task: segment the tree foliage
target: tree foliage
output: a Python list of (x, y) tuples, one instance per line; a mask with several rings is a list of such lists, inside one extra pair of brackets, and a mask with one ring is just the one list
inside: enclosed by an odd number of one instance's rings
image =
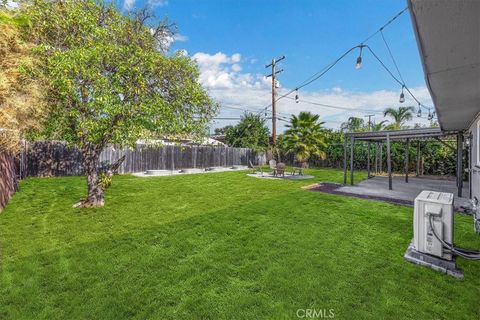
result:
[(293, 153), (297, 161), (302, 162), (308, 161), (310, 157), (315, 156), (322, 158), (324, 158), (326, 154), (325, 152), (327, 145), (325, 141), (325, 133), (322, 127), (324, 123), (319, 120), (319, 115), (315, 115), (309, 112), (300, 112), (298, 116), (292, 114), (292, 116), (282, 139), (282, 148), (288, 153)]
[(393, 122), (389, 125), (388, 124), (387, 129), (392, 130), (398, 130), (404, 128), (406, 128), (406, 123), (411, 120), (412, 120), (413, 116), (414, 107), (412, 106), (401, 106), (397, 109), (393, 108), (388, 108), (384, 110), (384, 117), (390, 116), (392, 118)]
[(219, 128), (217, 128), (214, 130), (214, 134), (217, 135), (225, 135), (229, 130), (233, 129), (233, 126), (231, 125), (227, 125), (227, 126)]
[(385, 130), (386, 126), (387, 127), (386, 123), (388, 123), (388, 120), (383, 120), (377, 123), (373, 123), (371, 129), (371, 131), (380, 131)]
[(259, 115), (246, 112), (241, 118), (240, 122), (235, 126), (227, 126), (224, 131), (225, 135), (225, 141), (229, 146), (236, 147), (251, 148), (255, 150), (262, 150), (268, 147), (270, 133), (268, 128), (265, 123), (265, 120)]
[(19, 141), (26, 132), (39, 127), (44, 114), (45, 104), (44, 96), (45, 82), (37, 70), (38, 60), (33, 53), (34, 45), (22, 36), (22, 28), (27, 22), (24, 16), (15, 13), (10, 10), (0, 9), (0, 151), (15, 153), (19, 148)]
[(103, 190), (100, 186), (97, 169), (99, 155), (107, 143), (134, 144), (136, 139), (190, 134), (201, 135), (205, 133), (205, 125), (216, 112), (216, 107), (198, 81), (199, 73), (197, 66), (191, 59), (180, 54), (169, 56), (165, 54), (165, 42), (173, 33), (167, 21), (156, 22), (146, 9), (124, 17), (113, 4), (87, 0), (70, 1), (62, 0), (53, 1), (37, 0), (30, 5), (22, 6), (32, 22), (27, 32), (38, 47), (37, 54), (42, 61), (43, 73), (49, 84), (48, 98), (49, 106), (45, 130), (41, 133), (47, 137), (65, 140), (80, 147), (82, 151), (88, 186), (88, 197), (81, 205), (90, 206), (103, 205)]
[(343, 132), (354, 132), (365, 131), (366, 129), (365, 123), (364, 119), (351, 116), (353, 117), (349, 117), (347, 121), (342, 123), (339, 129)]

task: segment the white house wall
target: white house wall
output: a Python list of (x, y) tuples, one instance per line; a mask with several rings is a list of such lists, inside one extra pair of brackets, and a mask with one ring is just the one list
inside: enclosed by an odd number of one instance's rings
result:
[(480, 200), (480, 169), (479, 146), (480, 142), (479, 135), (480, 117), (477, 117), (470, 126), (469, 131), (472, 137), (471, 146), (471, 162), (470, 166), (471, 174), (471, 188), (472, 198), (476, 197)]

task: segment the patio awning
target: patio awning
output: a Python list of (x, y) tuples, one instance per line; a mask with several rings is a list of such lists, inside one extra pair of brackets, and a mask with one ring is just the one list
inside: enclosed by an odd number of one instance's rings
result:
[(389, 190), (393, 189), (392, 182), (391, 149), (391, 141), (401, 141), (405, 143), (405, 182), (408, 183), (409, 167), (410, 141), (417, 141), (417, 171), (417, 175), (419, 171), (420, 153), (421, 153), (420, 140), (435, 139), (443, 143), (442, 139), (448, 137), (456, 136), (457, 147), (456, 150), (456, 165), (458, 196), (461, 197), (463, 185), (462, 175), (463, 171), (462, 165), (463, 153), (463, 132), (454, 130), (446, 131), (439, 128), (419, 128), (415, 129), (391, 130), (372, 132), (351, 132), (345, 134), (344, 149), (344, 184), (347, 185), (348, 157), (348, 149), (350, 149), (350, 159), (349, 163), (350, 171), (350, 184), (354, 185), (354, 146), (357, 141), (368, 141), (367, 158), (367, 166), (368, 178), (370, 178), (371, 166), (371, 142), (378, 143), (384, 141), (386, 142), (387, 156), (387, 169), (389, 184)]
[(435, 106), (441, 130), (465, 130), (480, 112), (480, 1), (474, 0), (437, 0), (433, 1), (417, 0), (408, 0), (408, 4), (424, 70), (427, 85)]
[(346, 133), (346, 138), (353, 138), (354, 140), (373, 141), (380, 141), (387, 140), (387, 135), (390, 140), (421, 140), (437, 138), (442, 138), (448, 136), (456, 135), (458, 131), (443, 131), (439, 128), (420, 128), (416, 129), (392, 130), (377, 131), (375, 132), (356, 132)]

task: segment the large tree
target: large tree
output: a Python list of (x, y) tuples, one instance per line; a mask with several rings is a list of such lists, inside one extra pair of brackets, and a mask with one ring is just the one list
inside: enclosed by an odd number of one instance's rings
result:
[(413, 116), (414, 107), (412, 106), (401, 106), (397, 109), (393, 108), (388, 108), (384, 110), (384, 117), (390, 116), (392, 118), (393, 122), (389, 125), (387, 127), (388, 129), (392, 129), (396, 130), (401, 129), (405, 127), (407, 122), (411, 120)]
[(269, 144), (269, 137), (270, 135), (269, 130), (265, 123), (265, 120), (259, 115), (246, 112), (241, 118), (240, 122), (236, 126), (225, 129), (225, 140), (228, 145), (235, 147), (251, 148), (257, 150), (265, 149)]
[(324, 122), (320, 121), (320, 117), (309, 112), (300, 112), (298, 116), (292, 115), (290, 123), (286, 125), (287, 129), (284, 134), (282, 139), (283, 143), (282, 148), (284, 148), (286, 152), (290, 152), (294, 154), (298, 162), (306, 162), (311, 156), (315, 155), (322, 159), (325, 158), (325, 153), (327, 146), (325, 139), (326, 132), (323, 127)]
[(172, 35), (170, 25), (164, 21), (156, 22), (145, 9), (125, 17), (113, 4), (94, 0), (35, 0), (29, 5), (21, 6), (31, 21), (28, 33), (38, 46), (38, 55), (42, 60), (43, 73), (48, 81), (49, 88), (48, 97), (50, 107), (44, 133), (47, 137), (65, 140), (80, 147), (83, 157), (83, 164), (88, 186), (87, 197), (76, 206), (87, 207), (104, 206), (104, 190), (98, 174), (99, 155), (108, 143), (133, 145), (137, 139), (156, 137), (165, 135), (198, 134), (204, 133), (206, 124), (216, 111), (216, 107), (198, 81), (199, 73), (197, 66), (190, 58), (180, 54), (166, 56), (165, 47)]

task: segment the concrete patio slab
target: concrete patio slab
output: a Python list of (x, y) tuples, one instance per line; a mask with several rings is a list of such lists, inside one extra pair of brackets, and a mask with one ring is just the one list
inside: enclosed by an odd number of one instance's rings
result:
[(235, 166), (223, 167), (197, 168), (189, 168), (174, 170), (148, 170), (144, 172), (140, 172), (132, 173), (132, 175), (139, 177), (156, 177), (178, 175), (201, 174), (220, 172), (239, 171), (248, 169), (248, 166), (234, 165)]
[(380, 176), (376, 176), (361, 182), (356, 185), (350, 186), (351, 185), (342, 186), (335, 190), (335, 193), (341, 193), (355, 195), (362, 197), (373, 198), (378, 198), (378, 200), (384, 200), (388, 201), (389, 199), (399, 201), (406, 204), (413, 204), (414, 200), (421, 191), (428, 190), (453, 193), (455, 206), (457, 208), (470, 205), (468, 197), (469, 193), (468, 187), (463, 189), (461, 199), (457, 195), (457, 191), (456, 182), (448, 179), (437, 179), (417, 177), (409, 177), (409, 182), (406, 184), (404, 176), (393, 176), (393, 190), (388, 190), (388, 177)]

